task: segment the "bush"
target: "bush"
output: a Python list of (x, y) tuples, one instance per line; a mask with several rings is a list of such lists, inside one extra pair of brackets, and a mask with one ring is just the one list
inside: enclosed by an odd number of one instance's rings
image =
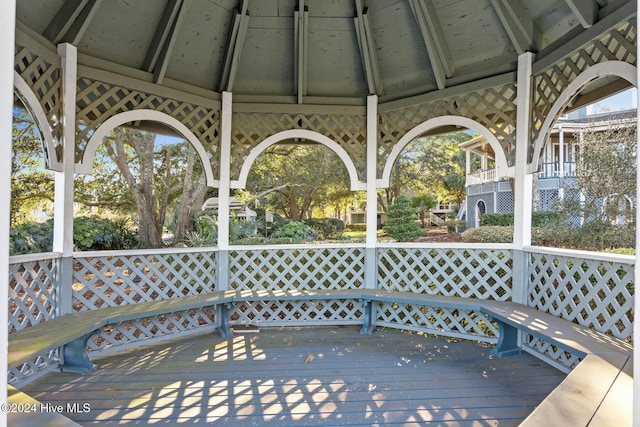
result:
[(481, 226), (513, 226), (514, 222), (514, 214), (506, 212), (504, 213), (488, 213), (483, 215), (481, 221)]
[(339, 238), (345, 230), (345, 225), (343, 221), (339, 219), (329, 218), (310, 218), (303, 221), (304, 224), (311, 227), (317, 232), (318, 238), (323, 239), (332, 239)]
[(513, 240), (513, 226), (483, 226), (481, 227), (471, 228), (462, 233), (461, 236), (463, 241), (469, 243), (511, 243)]
[(466, 230), (467, 224), (467, 222), (463, 220), (449, 219), (445, 221), (445, 226), (447, 227), (447, 231), (450, 233), (461, 233)]
[(608, 223), (600, 221), (592, 221), (579, 228), (574, 228), (568, 227), (562, 224), (557, 224), (545, 227), (538, 228), (532, 237), (533, 244), (542, 246), (559, 247), (591, 251), (605, 251), (620, 248), (635, 248), (635, 227), (631, 226), (621, 227), (612, 225)]
[(313, 241), (317, 239), (317, 234), (314, 229), (298, 221), (291, 221), (286, 224), (277, 230), (272, 236), (273, 239), (278, 239), (285, 238), (294, 240)]
[(352, 232), (366, 232), (366, 224), (350, 224), (345, 227), (346, 230)]
[(413, 240), (425, 234), (417, 220), (415, 209), (411, 205), (410, 201), (405, 197), (399, 196), (389, 208), (387, 215), (388, 219), (383, 225), (383, 229), (385, 233), (400, 242)]

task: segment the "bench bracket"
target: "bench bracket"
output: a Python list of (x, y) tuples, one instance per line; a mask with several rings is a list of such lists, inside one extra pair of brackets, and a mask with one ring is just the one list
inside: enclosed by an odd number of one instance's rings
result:
[(234, 336), (230, 328), (228, 311), (231, 307), (231, 303), (224, 304), (216, 304), (216, 317), (218, 321), (218, 331), (219, 335), (223, 338), (228, 338)]
[(70, 372), (84, 374), (94, 371), (96, 367), (89, 359), (87, 349), (87, 343), (89, 339), (94, 333), (95, 331), (87, 334), (73, 340), (66, 344), (62, 347), (63, 357), (63, 363), (60, 368), (61, 372)]
[(518, 329), (500, 320), (493, 318), (490, 320), (497, 322), (499, 327), (500, 332), (498, 342), (495, 347), (490, 353), (495, 356), (502, 357), (517, 355), (521, 355), (522, 351), (518, 344)]
[(373, 322), (373, 304), (372, 300), (363, 299), (364, 311), (364, 322), (362, 327), (359, 334), (368, 335), (372, 335), (374, 329)]

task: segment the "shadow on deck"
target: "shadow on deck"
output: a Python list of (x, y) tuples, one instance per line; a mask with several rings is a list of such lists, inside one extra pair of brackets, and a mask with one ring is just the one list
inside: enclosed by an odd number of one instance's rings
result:
[(238, 426), (420, 425), (475, 426), (517, 425), (563, 380), (564, 374), (529, 355), (498, 359), (489, 355), (492, 346), (468, 341), (400, 332), (395, 330), (379, 330), (372, 336), (360, 335), (355, 327), (263, 329), (258, 333), (238, 333), (227, 340), (211, 334), (195, 336), (94, 359), (99, 370), (84, 376), (66, 373), (51, 373), (21, 389), (41, 402), (59, 405), (75, 404), (80, 411), (64, 414), (82, 425), (114, 426), (119, 425), (201, 425), (208, 424)]

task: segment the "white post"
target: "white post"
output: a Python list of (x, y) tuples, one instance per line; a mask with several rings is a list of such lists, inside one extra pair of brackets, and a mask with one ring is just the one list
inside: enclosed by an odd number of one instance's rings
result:
[(63, 164), (61, 172), (55, 172), (53, 250), (62, 254), (60, 265), (60, 270), (57, 280), (59, 298), (56, 309), (58, 315), (69, 314), (72, 310), (71, 286), (72, 282), (73, 254), (73, 213), (74, 195), (75, 139), (77, 68), (77, 48), (70, 44), (65, 43), (58, 46), (58, 53), (61, 58), (62, 70), (62, 111), (61, 115), (62, 127)]
[[(633, 355), (633, 370), (634, 374), (633, 383), (633, 403), (632, 407), (633, 419), (633, 427), (640, 427), (640, 352), (634, 350)], [(636, 289), (634, 293), (634, 320), (633, 333), (634, 341), (638, 341), (638, 337), (640, 337), (640, 292)], [(640, 283), (640, 227), (637, 226), (637, 219), (636, 220), (636, 256), (634, 270), (634, 282), (636, 285)], [(640, 200), (640, 155), (636, 155), (637, 162), (636, 181), (637, 189), (636, 200)], [(637, 82), (640, 82), (640, 68), (637, 68)], [(640, 12), (640, 6), (637, 7), (636, 21)], [(636, 58), (640, 52), (640, 48), (637, 46)], [(636, 219), (638, 216), (638, 206), (636, 203)], [(640, 100), (640, 91), (637, 91), (638, 100)], [(637, 124), (640, 125), (640, 118), (637, 116)], [(636, 146), (640, 147), (640, 143)]]
[(232, 92), (222, 92), (222, 99), (221, 124), (221, 144), (219, 173), (218, 206), (218, 245), (219, 251), (218, 256), (219, 260), (218, 265), (218, 290), (228, 290), (228, 268), (229, 246), (230, 185), (231, 145), (232, 113)]
[[(4, 141), (0, 145), (0, 203), (1, 207), (0, 212), (0, 287), (2, 291), (0, 297), (0, 316), (6, 322), (8, 318), (8, 287), (10, 208), (11, 184), (11, 150), (13, 114), (13, 71), (15, 42), (15, 28), (16, 4), (15, 0), (1, 0), (0, 5), (0, 50), (0, 141)], [(8, 330), (4, 322), (0, 330), (0, 366), (7, 367), (8, 345)], [(7, 376), (5, 371), (0, 388), (0, 404), (7, 403)], [(5, 426), (7, 422), (7, 416), (5, 411), (0, 411), (0, 425)]]
[(377, 255), (376, 251), (377, 237), (377, 214), (378, 210), (377, 191), (377, 113), (378, 99), (377, 95), (372, 95), (367, 97), (367, 111), (366, 130), (367, 152), (367, 167), (366, 171), (367, 181), (366, 187), (367, 191), (366, 216), (366, 240), (365, 271), (365, 287), (375, 289), (377, 286)]
[(564, 132), (562, 127), (560, 124), (559, 129), (559, 176), (558, 174), (560, 180), (558, 188), (558, 196), (560, 200), (564, 200), (564, 188), (563, 179), (564, 175), (565, 151)]
[(527, 52), (520, 55), (518, 59), (517, 88), (517, 113), (514, 197), (513, 278), (513, 301), (519, 303), (526, 304), (527, 285), (527, 258), (522, 248), (531, 244), (531, 224), (533, 175), (528, 172), (528, 159), (530, 135), (530, 127), (531, 89), (533, 53)]

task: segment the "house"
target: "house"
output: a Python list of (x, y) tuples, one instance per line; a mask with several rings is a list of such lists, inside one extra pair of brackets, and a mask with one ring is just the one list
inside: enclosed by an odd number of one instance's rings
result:
[[(576, 112), (561, 117), (554, 126), (541, 153), (538, 175), (534, 177), (533, 211), (552, 211), (558, 202), (568, 197), (581, 197), (576, 187), (577, 157), (585, 132), (604, 131), (614, 123), (628, 123), (635, 126), (636, 110), (625, 110), (613, 113), (605, 112), (590, 115), (588, 109), (584, 108)], [(463, 212), (458, 217), (466, 219), (468, 228), (480, 226), (482, 216), (487, 213), (514, 212), (514, 202), (511, 179), (497, 176), (494, 151), (483, 136), (479, 136), (460, 144), (461, 149), (466, 152), (466, 199)], [(623, 202), (626, 206), (619, 206), (620, 216), (618, 221), (625, 221), (624, 212), (629, 212), (635, 203), (634, 196), (626, 196)], [(577, 217), (569, 219), (573, 225), (579, 226), (586, 219)], [(606, 198), (597, 202), (604, 209)]]

